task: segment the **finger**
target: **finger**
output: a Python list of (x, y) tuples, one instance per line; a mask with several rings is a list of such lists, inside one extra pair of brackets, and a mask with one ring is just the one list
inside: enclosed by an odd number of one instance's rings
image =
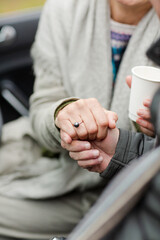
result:
[(88, 150), (77, 152), (70, 151), (69, 153), (70, 157), (74, 159), (75, 160), (80, 161), (78, 160), (94, 159), (99, 157), (100, 152), (98, 150), (94, 149), (89, 149), (91, 150)]
[(139, 119), (138, 119), (135, 121), (139, 124), (141, 132), (142, 132), (147, 135), (153, 137), (155, 136), (155, 133), (154, 128), (152, 124), (146, 121)]
[(140, 127), (141, 132), (145, 134), (146, 135), (150, 136), (151, 137), (155, 137), (155, 133), (154, 132), (142, 127)]
[(151, 99), (146, 99), (143, 101), (143, 105), (148, 108), (150, 107), (151, 103)]
[(77, 135), (75, 130), (72, 124), (67, 115), (66, 114), (66, 118), (65, 120), (63, 116), (62, 118), (62, 116), (61, 112), (60, 112), (57, 117), (55, 121), (56, 126), (60, 129), (67, 133), (68, 133), (68, 134), (72, 139), (76, 138)]
[[(97, 135), (97, 127), (95, 123), (94, 122), (94, 118), (92, 121), (91, 118), (88, 117), (87, 121), (86, 118), (87, 117), (85, 114), (85, 118), (83, 115), (83, 121), (77, 129), (76, 128), (78, 139), (83, 140), (87, 140), (85, 139), (91, 140), (95, 140)], [(89, 119), (90, 121), (90, 126), (88, 125), (89, 123)]]
[(67, 133), (62, 130), (60, 130), (60, 134), (61, 140), (62, 141), (68, 144), (70, 144), (72, 141), (72, 139), (68, 133)]
[(85, 141), (73, 140), (71, 144), (67, 144), (66, 142), (62, 141), (61, 142), (61, 146), (65, 149), (72, 152), (79, 152), (91, 149), (91, 144), (89, 142)]
[[(84, 120), (80, 117), (82, 116), (77, 115), (77, 116), (74, 115), (70, 117), (70, 120), (74, 129), (75, 129), (76, 135), (76, 137), (74, 139), (86, 140), (88, 137), (88, 132), (85, 125)], [(79, 123), (79, 126), (77, 127), (74, 126), (75, 123)]]
[(101, 163), (103, 160), (104, 159), (100, 156), (98, 159), (84, 160), (86, 161), (82, 160), (83, 161), (79, 160), (78, 163), (78, 165), (83, 168), (87, 168), (88, 169), (90, 167), (92, 167), (96, 165), (101, 164)]
[(98, 102), (99, 101), (94, 101), (94, 98), (93, 101), (94, 106), (93, 107), (91, 103), (90, 110), (94, 118), (98, 128), (97, 137), (98, 140), (101, 140), (105, 138), (107, 133), (108, 125), (108, 116), (104, 110)]
[(147, 129), (153, 132), (154, 132), (154, 128), (151, 122), (145, 120), (141, 118), (139, 118), (136, 120), (136, 124), (137, 123), (142, 127)]
[(137, 115), (141, 118), (145, 120), (150, 120), (151, 118), (150, 111), (147, 109), (140, 109), (137, 111)]
[(93, 134), (92, 133), (92, 128), (94, 132), (94, 134), (97, 129), (97, 127), (94, 119), (87, 104), (90, 100), (86, 99), (80, 99), (74, 103), (74, 108), (70, 109), (73, 111), (70, 111), (70, 119), (73, 125), (75, 121), (76, 122), (82, 122), (75, 130), (77, 134), (77, 138), (83, 140), (88, 139), (89, 133)]
[(70, 120), (69, 119), (67, 120), (62, 121), (60, 125), (60, 130), (61, 128), (64, 132), (68, 133), (69, 136), (73, 139), (77, 139), (77, 134)]
[(126, 82), (129, 88), (131, 88), (132, 81), (132, 77), (131, 76), (127, 76), (126, 78)]
[(114, 112), (110, 111), (107, 111), (105, 108), (105, 111), (108, 117), (108, 124), (109, 128), (113, 129), (114, 128), (116, 127), (116, 123), (118, 119), (118, 115)]
[(93, 112), (95, 119), (97, 123), (98, 130), (96, 139), (99, 140), (101, 140), (105, 138), (107, 134), (108, 128), (108, 119), (107, 115), (101, 112), (101, 110), (100, 110), (96, 112), (96, 110), (93, 110)]
[[(81, 114), (81, 118), (83, 121), (82, 127), (83, 126), (85, 126), (87, 132), (87, 139), (91, 140), (95, 140), (96, 138), (98, 129), (97, 126), (95, 119), (92, 113), (88, 107), (86, 103), (86, 105), (85, 108), (82, 108), (80, 114)], [(86, 136), (82, 135), (82, 133), (80, 132), (78, 132), (79, 138), (80, 136), (82, 140), (86, 138)]]
[(68, 105), (61, 110), (59, 112), (56, 118), (55, 122), (56, 126), (57, 126), (65, 132), (69, 134), (72, 139), (78, 139), (78, 137), (76, 129), (74, 126), (74, 123), (77, 122), (81, 122), (81, 119), (77, 111), (76, 104), (76, 102), (75, 102)]

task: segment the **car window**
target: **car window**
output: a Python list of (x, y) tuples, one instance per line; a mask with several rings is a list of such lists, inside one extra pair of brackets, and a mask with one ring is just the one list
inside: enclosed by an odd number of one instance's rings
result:
[(25, 10), (37, 7), (41, 7), (43, 4), (44, 6), (44, 4), (46, 0), (0, 0), (0, 14), (7, 14), (13, 12), (15, 12)]

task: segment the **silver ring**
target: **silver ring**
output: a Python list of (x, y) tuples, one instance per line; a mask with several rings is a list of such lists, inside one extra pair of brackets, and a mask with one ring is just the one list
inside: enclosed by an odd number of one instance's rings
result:
[(78, 128), (83, 121), (79, 122), (76, 122), (72, 125), (76, 128)]

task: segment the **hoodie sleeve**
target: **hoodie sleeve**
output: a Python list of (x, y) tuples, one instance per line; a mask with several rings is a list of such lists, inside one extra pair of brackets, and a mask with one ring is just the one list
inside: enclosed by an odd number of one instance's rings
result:
[(145, 153), (154, 147), (155, 143), (155, 139), (147, 136), (142, 133), (137, 133), (124, 130), (120, 129), (120, 134), (115, 153), (108, 166), (105, 171), (101, 173), (101, 177), (105, 178), (110, 179), (116, 174), (124, 167), (130, 164), (134, 159), (138, 159), (141, 155)]

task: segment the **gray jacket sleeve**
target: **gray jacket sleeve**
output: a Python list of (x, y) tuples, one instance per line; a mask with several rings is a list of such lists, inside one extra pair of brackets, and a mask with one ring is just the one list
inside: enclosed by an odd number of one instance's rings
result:
[(111, 179), (114, 175), (118, 173), (121, 169), (129, 164), (132, 160), (136, 159), (140, 156), (148, 151), (154, 147), (155, 143), (155, 139), (149, 137), (142, 133), (137, 133), (124, 130), (120, 129), (120, 134), (115, 153), (108, 166), (104, 172), (99, 175), (104, 178)]

